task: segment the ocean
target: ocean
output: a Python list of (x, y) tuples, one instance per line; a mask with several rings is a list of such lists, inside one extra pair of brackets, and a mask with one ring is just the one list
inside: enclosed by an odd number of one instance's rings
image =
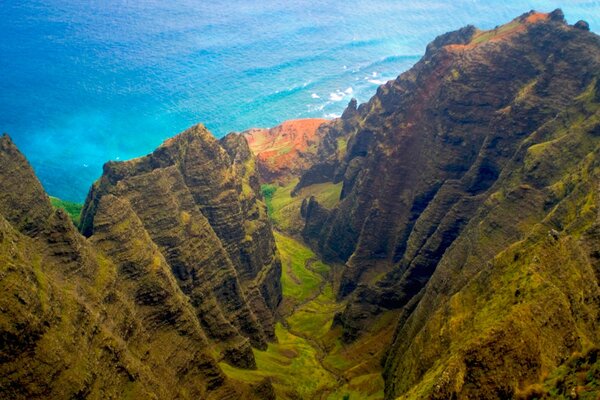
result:
[(600, 1), (578, 0), (537, 0), (372, 1), (332, 0), (306, 1), (249, 1), (231, 0), (223, 2), (181, 0), (159, 1), (1, 0), (0, 9), (0, 131), (8, 133), (30, 161), (48, 193), (66, 200), (83, 201), (92, 182), (101, 175), (103, 163), (109, 160), (123, 160), (147, 154), (167, 138), (201, 121), (218, 137), (252, 127), (271, 127), (287, 119), (339, 116), (352, 96), (366, 102), (381, 84), (411, 67), (424, 54), (425, 46), (439, 34), (470, 24), (488, 30), (532, 9), (548, 12), (561, 6), (570, 24), (584, 18), (596, 33), (600, 27)]

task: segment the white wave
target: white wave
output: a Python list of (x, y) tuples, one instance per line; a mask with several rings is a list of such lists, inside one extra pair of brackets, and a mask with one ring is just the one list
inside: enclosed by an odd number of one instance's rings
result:
[(385, 84), (386, 82), (386, 81), (374, 79), (368, 79), (368, 82), (373, 84), (380, 85)]
[(379, 74), (377, 72), (373, 72), (372, 74), (372, 78), (373, 76), (374, 78), (378, 76)]
[(315, 99), (319, 99), (320, 97), (318, 94), (314, 93), (312, 93), (311, 96), (311, 98)]
[(330, 114), (325, 114), (324, 117), (328, 119), (339, 118), (340, 116), (340, 114), (332, 113), (328, 113)]
[(332, 103), (329, 102), (324, 103), (319, 105), (311, 104), (306, 104), (307, 110), (308, 112), (323, 111), (326, 106), (327, 105)]
[(337, 92), (333, 92), (329, 94), (329, 98), (331, 101), (335, 101), (335, 102), (343, 100), (344, 96), (345, 97), (344, 93), (338, 90)]
[(347, 94), (352, 94), (353, 92), (353, 88), (351, 87), (349, 87), (343, 92)]

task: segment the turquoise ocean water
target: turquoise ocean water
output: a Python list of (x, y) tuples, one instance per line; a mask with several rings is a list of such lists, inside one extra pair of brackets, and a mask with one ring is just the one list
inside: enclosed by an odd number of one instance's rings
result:
[(28, 158), (49, 194), (70, 200), (83, 201), (91, 183), (100, 176), (102, 164), (108, 160), (128, 159), (148, 153), (165, 139), (200, 121), (217, 136), (251, 127), (269, 127), (291, 118), (338, 116), (352, 96), (364, 103), (374, 93), (378, 85), (408, 69), (424, 52), (426, 44), (440, 34), (471, 23), (488, 30), (531, 9), (550, 11), (561, 6), (570, 24), (584, 18), (597, 33), (600, 29), (600, 1), (578, 0), (543, 0), (368, 1), (334, 0), (304, 1), (230, 1), (220, 2), (182, 0), (158, 1), (0, 0), (0, 131), (9, 133)]

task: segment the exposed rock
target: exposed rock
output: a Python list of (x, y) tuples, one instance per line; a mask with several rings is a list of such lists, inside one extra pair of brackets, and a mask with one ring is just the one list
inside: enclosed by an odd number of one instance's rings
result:
[(3, 134), (0, 139), (0, 213), (20, 231), (30, 235), (37, 233), (42, 227), (45, 221), (52, 214), (52, 208), (45, 192), (26, 159), (18, 150), (8, 135)]
[(253, 165), (254, 161), (246, 145), (231, 138), (220, 143), (202, 126), (198, 125), (167, 141), (150, 155), (130, 161), (106, 163), (102, 177), (91, 189), (82, 213), (82, 231), (88, 235), (95, 233), (94, 219), (98, 204), (104, 196), (113, 195), (128, 202), (170, 266), (182, 290), (190, 299), (204, 330), (210, 338), (224, 342), (230, 349), (225, 351), (237, 355), (227, 360), (240, 360), (240, 366), (254, 366), (252, 350), (249, 346), (240, 346), (246, 336), (255, 347), (265, 349), (267, 340), (273, 340), (273, 313), (281, 298), (279, 278), (281, 267), (264, 205), (260, 200)]
[(357, 100), (354, 98), (352, 98), (343, 113), (341, 117), (342, 121), (343, 120), (349, 119), (356, 116), (358, 111), (357, 110)]
[(306, 169), (313, 163), (317, 147), (323, 135), (320, 128), (327, 120), (314, 118), (310, 119), (290, 120), (270, 129), (251, 129), (241, 133), (247, 140), (252, 151), (258, 159), (258, 169), (260, 176), (264, 182), (273, 182), (286, 183)]
[[(356, 339), (376, 314), (384, 310), (400, 308), (403, 313), (386, 368), (386, 397), (409, 396), (492, 398), (515, 395), (516, 387), (505, 382), (527, 383), (560, 364), (563, 355), (598, 335), (591, 324), (598, 307), (572, 312), (558, 305), (552, 316), (560, 327), (546, 328), (542, 319), (533, 318), (532, 325), (511, 327), (520, 320), (518, 309), (507, 305), (504, 323), (485, 325), (494, 332), (474, 331), (473, 336), (460, 320), (475, 322), (452, 307), (451, 297), (469, 284), (473, 286), (464, 307), (485, 319), (485, 299), (499, 295), (495, 288), (487, 294), (480, 289), (507, 278), (492, 260), (527, 237), (535, 223), (541, 223), (561, 200), (567, 209), (577, 209), (574, 198), (555, 197), (559, 178), (571, 175), (590, 176), (590, 186), (582, 187), (581, 199), (597, 204), (592, 193), (593, 177), (581, 161), (595, 159), (600, 48), (598, 37), (566, 24), (561, 10), (548, 14), (531, 12), (489, 32), (470, 27), (439, 37), (429, 46), (425, 57), (410, 70), (381, 87), (369, 102), (360, 106), (356, 117), (331, 122), (328, 129), (348, 144), (341, 158), (339, 150), (324, 138), (317, 153), (319, 161), (304, 176), (316, 176), (314, 170), (331, 161), (334, 179), (344, 180), (340, 205), (312, 219), (308, 200), (304, 207), (307, 240), (327, 259), (346, 263), (337, 295), (350, 296), (346, 309), (336, 319), (348, 341)], [(597, 281), (591, 278), (589, 264), (583, 262), (565, 269), (578, 277), (573, 287), (585, 287), (588, 302), (597, 295)], [(553, 228), (561, 234), (547, 242), (548, 226), (531, 243), (562, 244), (570, 235), (563, 232), (564, 223), (556, 221)], [(528, 333), (540, 329), (555, 338), (538, 349)], [(547, 280), (559, 265), (558, 260), (536, 266)], [(536, 309), (546, 300), (546, 291), (527, 304)], [(561, 286), (567, 305), (575, 291), (569, 286)], [(579, 339), (570, 333), (574, 323), (587, 333)], [(583, 251), (574, 242), (567, 251), (572, 258)], [(570, 141), (559, 156), (553, 142)], [(523, 290), (511, 291), (511, 302), (516, 298), (523, 299)], [(473, 298), (481, 298), (480, 306), (468, 308)]]
[(556, 9), (549, 14), (550, 20), (562, 23), (566, 23), (564, 14), (562, 10), (560, 9)]
[(583, 20), (580, 20), (574, 24), (574, 27), (585, 31), (589, 31), (590, 29), (588, 22), (587, 22)]
[(258, 384), (253, 388), (254, 393), (256, 394), (258, 398), (265, 400), (276, 400), (276, 395), (272, 385), (271, 378), (265, 378)]

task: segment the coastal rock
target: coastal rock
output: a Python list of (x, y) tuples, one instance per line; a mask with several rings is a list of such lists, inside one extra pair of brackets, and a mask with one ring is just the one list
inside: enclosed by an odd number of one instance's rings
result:
[(252, 151), (256, 155), (258, 162), (258, 172), (263, 182), (273, 182), (286, 183), (306, 169), (313, 163), (317, 147), (323, 135), (320, 127), (328, 121), (326, 119), (308, 119), (290, 120), (270, 129), (252, 129), (242, 132), (241, 135), (246, 138)]
[(4, 134), (0, 137), (0, 205), (0, 211), (10, 223), (15, 225), (18, 230), (29, 235), (35, 235), (43, 226), (44, 222), (52, 213), (52, 208), (45, 192), (26, 159), (18, 150), (8, 135)]
[(589, 31), (590, 29), (588, 22), (587, 22), (583, 20), (580, 20), (574, 24), (574, 27), (585, 31)]
[[(0, 285), (4, 294), (0, 299), (0, 377), (0, 392), (3, 398), (18, 399), (53, 398), (121, 398), (127, 395), (143, 398), (180, 398), (188, 396), (211, 399), (238, 398), (237, 390), (225, 377), (213, 356), (195, 310), (173, 276), (170, 266), (148, 234), (128, 202), (108, 195), (98, 201), (93, 221), (95, 234), (86, 240), (62, 210), (52, 211), (49, 201), (23, 157), (5, 135), (0, 157), (7, 165), (18, 165), (21, 169), (2, 171), (0, 181), (7, 182), (16, 171), (21, 178), (20, 184), (11, 187), (11, 196), (0, 197)], [(36, 210), (13, 210), (10, 222), (2, 214), (13, 204), (14, 198), (33, 198)], [(35, 225), (23, 223), (30, 215), (36, 215)]]

